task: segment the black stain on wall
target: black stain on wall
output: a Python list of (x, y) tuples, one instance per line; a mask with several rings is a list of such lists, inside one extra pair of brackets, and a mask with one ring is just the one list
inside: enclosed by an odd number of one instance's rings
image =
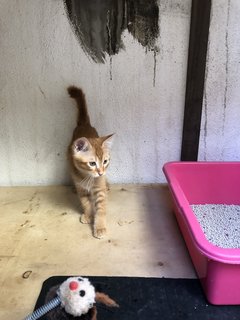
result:
[(122, 34), (126, 29), (145, 49), (153, 51), (156, 55), (157, 49), (155, 44), (159, 34), (158, 20), (159, 18), (159, 9), (157, 0), (69, 0), (64, 0), (66, 10), (72, 27), (85, 53), (96, 63), (104, 63), (107, 55), (111, 57), (119, 52), (124, 46), (122, 40)]

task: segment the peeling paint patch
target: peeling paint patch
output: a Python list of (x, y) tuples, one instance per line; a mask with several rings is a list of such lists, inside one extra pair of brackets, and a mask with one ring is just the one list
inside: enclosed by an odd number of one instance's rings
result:
[[(125, 29), (145, 48), (152, 51), (156, 54), (155, 43), (159, 33), (158, 21), (159, 17), (159, 9), (157, 0), (114, 0), (116, 1), (104, 0), (100, 1), (96, 0), (89, 1), (69, 0), (64, 0), (65, 6), (70, 23), (85, 53), (96, 63), (105, 63), (107, 54), (111, 57), (119, 52), (124, 46), (122, 40), (122, 35)], [(110, 78), (112, 78), (111, 66), (110, 66)], [(110, 64), (113, 63), (110, 59)]]

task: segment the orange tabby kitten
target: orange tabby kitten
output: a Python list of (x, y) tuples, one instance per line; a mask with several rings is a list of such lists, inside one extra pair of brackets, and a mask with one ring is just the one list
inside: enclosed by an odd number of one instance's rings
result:
[[(68, 156), (70, 164), (71, 175), (76, 188), (83, 212), (80, 219), (82, 223), (89, 223), (93, 222), (93, 235), (97, 238), (103, 237), (106, 233), (106, 207), (107, 185), (105, 174), (110, 161), (110, 149), (112, 142), (112, 135), (101, 137), (99, 137), (95, 128), (91, 126), (86, 104), (85, 96), (81, 89), (73, 86), (69, 86), (68, 91), (69, 95), (76, 100), (78, 111), (78, 115), (77, 126), (73, 133), (72, 141), (68, 150)], [(95, 214), (93, 216), (93, 210)]]

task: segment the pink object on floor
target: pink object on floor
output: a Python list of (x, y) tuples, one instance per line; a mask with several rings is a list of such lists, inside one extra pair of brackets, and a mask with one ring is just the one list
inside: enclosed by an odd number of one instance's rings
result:
[(208, 301), (213, 304), (219, 305), (240, 304), (240, 249), (231, 249), (218, 247), (210, 243), (205, 236), (199, 223), (190, 205), (195, 204), (231, 204), (240, 205), (240, 162), (170, 162), (163, 165), (163, 170), (168, 182), (175, 206), (175, 214), (197, 273)]

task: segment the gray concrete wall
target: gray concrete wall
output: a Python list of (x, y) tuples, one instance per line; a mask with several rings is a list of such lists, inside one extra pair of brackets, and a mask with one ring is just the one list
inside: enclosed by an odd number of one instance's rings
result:
[[(93, 124), (98, 128), (100, 134), (116, 133), (109, 176), (111, 182), (165, 182), (161, 169), (165, 162), (179, 159), (180, 155), (185, 88), (191, 0), (160, 1), (159, 28), (160, 32), (157, 42), (160, 51), (154, 58), (154, 52), (144, 49), (126, 30), (123, 37), (125, 49), (111, 59), (107, 56), (105, 64), (95, 63), (84, 53), (69, 23), (63, 1), (13, 1), (1, 0), (0, 5), (1, 42), (0, 87), (0, 185), (11, 185), (65, 184), (70, 182), (66, 160), (66, 150), (75, 124), (76, 110), (73, 103), (66, 94), (66, 87), (72, 83), (81, 86), (85, 91)], [(239, 124), (240, 112), (239, 104), (240, 92), (239, 70), (240, 60), (240, 47), (239, 24), (240, 4), (238, 0), (214, 0), (212, 6), (203, 108), (199, 150), (199, 160), (240, 160), (240, 128)]]
[(206, 68), (205, 87), (199, 150), (199, 160), (216, 161), (240, 161), (240, 31), (240, 0), (212, 0), (212, 7), (208, 50), (207, 63)]
[(66, 87), (71, 84), (79, 85), (85, 91), (92, 121), (102, 135), (116, 132), (116, 138), (112, 153), (112, 162), (109, 171), (109, 178), (112, 183), (122, 182), (147, 183), (165, 181), (161, 169), (165, 162), (179, 159), (180, 155), (184, 102), (191, 0), (161, 1), (159, 7), (160, 11), (159, 20), (160, 33), (156, 44), (160, 49), (154, 60), (154, 52), (147, 51), (126, 31), (123, 37), (125, 50), (120, 50), (119, 54), (112, 57), (112, 63), (107, 56), (105, 64), (97, 64), (87, 57), (78, 42), (68, 21), (63, 1), (1, 0), (0, 5), (1, 30), (0, 35), (1, 50), (0, 55), (0, 115), (1, 119), (0, 134), (0, 185), (45, 185), (70, 183), (66, 160), (66, 149), (75, 125), (76, 111), (74, 104), (66, 94)]

